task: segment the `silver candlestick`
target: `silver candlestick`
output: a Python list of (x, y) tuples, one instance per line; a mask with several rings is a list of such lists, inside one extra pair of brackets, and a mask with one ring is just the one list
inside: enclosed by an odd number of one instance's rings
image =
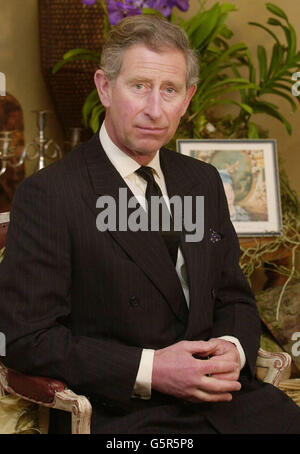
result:
[(0, 159), (1, 165), (0, 176), (4, 174), (6, 171), (8, 167), (18, 167), (20, 165), (18, 161), (16, 164), (13, 164), (12, 159), (16, 156), (15, 151), (16, 150), (16, 146), (13, 147), (11, 143), (13, 139), (12, 138), (12, 134), (16, 131), (0, 131)]
[(45, 136), (46, 114), (50, 111), (43, 110), (41, 111), (31, 111), (36, 113), (37, 121), (37, 125), (39, 134), (34, 140), (25, 147), (21, 155), (19, 163), (21, 164), (24, 162), (25, 158), (31, 161), (38, 159), (35, 171), (40, 170), (46, 166), (45, 159), (47, 158), (53, 160), (62, 157), (61, 147), (51, 139), (47, 139)]

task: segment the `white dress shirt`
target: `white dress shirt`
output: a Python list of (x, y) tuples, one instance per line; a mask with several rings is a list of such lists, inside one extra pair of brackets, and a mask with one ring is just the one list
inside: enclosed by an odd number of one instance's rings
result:
[[(101, 143), (106, 154), (109, 159), (139, 202), (145, 209), (145, 195), (147, 183), (142, 177), (135, 173), (140, 166), (137, 162), (128, 155), (119, 149), (112, 141), (108, 135), (103, 121), (99, 134)], [(153, 366), (154, 350), (150, 349), (143, 349), (132, 397), (144, 399), (149, 399), (151, 396), (152, 370)], [(159, 186), (170, 211), (170, 206), (164, 176), (160, 166), (159, 149), (150, 163), (146, 165), (153, 169), (154, 179)], [(180, 281), (187, 304), (189, 307), (189, 289), (187, 284), (186, 267), (181, 249), (179, 246), (176, 265), (176, 271)], [(222, 336), (221, 338), (229, 341), (235, 344), (239, 352), (242, 368), (245, 364), (245, 355), (240, 343), (235, 337), (229, 336)]]

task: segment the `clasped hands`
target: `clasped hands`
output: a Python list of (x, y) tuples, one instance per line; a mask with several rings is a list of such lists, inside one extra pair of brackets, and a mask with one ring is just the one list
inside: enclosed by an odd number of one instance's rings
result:
[(152, 375), (152, 389), (162, 393), (172, 395), (180, 399), (191, 402), (211, 402), (230, 401), (232, 398), (232, 392), (241, 390), (241, 385), (238, 381), (241, 367), (239, 354), (236, 346), (232, 343), (223, 339), (213, 338), (208, 341), (182, 341), (162, 349), (156, 350), (154, 354), (153, 370)]

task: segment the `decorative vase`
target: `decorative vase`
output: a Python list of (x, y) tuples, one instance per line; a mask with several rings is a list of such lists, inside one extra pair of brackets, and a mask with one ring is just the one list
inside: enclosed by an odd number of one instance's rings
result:
[[(65, 133), (70, 128), (82, 127), (82, 107), (86, 97), (94, 87), (93, 75), (97, 67), (96, 63), (83, 60), (66, 63), (56, 74), (52, 74), (52, 69), (67, 51), (76, 48), (86, 48), (100, 51), (103, 43), (104, 13), (99, 3), (89, 6), (84, 5), (81, 0), (39, 0), (39, 24), (41, 67), (47, 86), (53, 101), (57, 116)], [(85, 128), (82, 133), (82, 138), (87, 138), (92, 132)]]
[[(10, 147), (15, 157), (6, 162), (7, 166), (5, 173), (0, 176), (0, 213), (3, 212), (10, 211), (11, 203), (18, 185), (25, 178), (25, 172), (24, 165), (13, 167), (9, 164), (15, 165), (21, 156), (24, 146), (24, 133), (23, 110), (18, 100), (10, 93), (6, 92), (6, 96), (0, 98), (0, 132), (9, 131), (11, 135), (12, 139)], [(1, 140), (0, 143), (0, 158), (3, 157), (3, 150)], [(0, 172), (1, 172), (4, 161), (0, 160)]]

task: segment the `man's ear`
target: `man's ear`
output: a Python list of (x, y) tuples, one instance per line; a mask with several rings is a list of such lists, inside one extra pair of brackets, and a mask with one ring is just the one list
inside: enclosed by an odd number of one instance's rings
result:
[(104, 107), (106, 107), (106, 108), (110, 106), (110, 90), (111, 84), (109, 80), (103, 71), (103, 70), (100, 69), (96, 71), (94, 76), (94, 80), (100, 100)]
[(187, 91), (186, 96), (184, 103), (182, 112), (181, 116), (183, 116), (185, 113), (189, 105), (191, 100), (195, 93), (197, 89), (197, 84), (190, 86)]

